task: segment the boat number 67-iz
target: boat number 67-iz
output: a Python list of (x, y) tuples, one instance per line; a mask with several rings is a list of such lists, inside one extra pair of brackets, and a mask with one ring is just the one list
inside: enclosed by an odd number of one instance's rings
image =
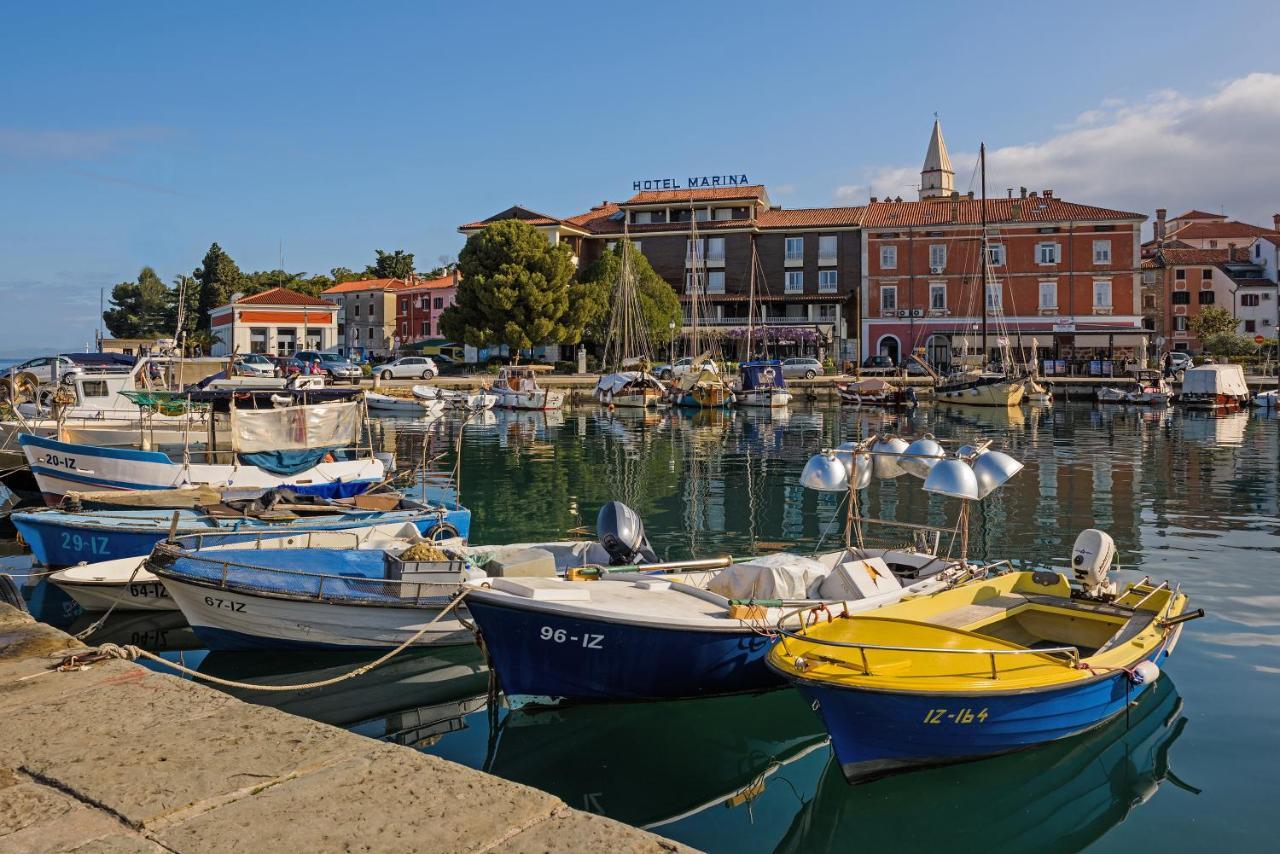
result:
[(207, 606), (215, 608), (228, 610), (236, 612), (244, 612), (245, 608), (244, 603), (227, 600), (210, 596), (206, 596), (203, 601)]
[(548, 640), (557, 643), (573, 643), (589, 649), (602, 649), (604, 636), (600, 634), (593, 634), (585, 633), (581, 635), (570, 635), (563, 629), (553, 629), (548, 626), (542, 626), (539, 633), (542, 640)]

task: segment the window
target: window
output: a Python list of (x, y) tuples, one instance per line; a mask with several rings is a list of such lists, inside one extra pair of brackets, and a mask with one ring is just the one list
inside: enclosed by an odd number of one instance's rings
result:
[(1005, 246), (1002, 244), (988, 244), (987, 250), (988, 252), (988, 263), (992, 266), (1004, 266), (1006, 257)]
[(1112, 308), (1112, 283), (1108, 280), (1100, 280), (1093, 283), (1093, 304), (1094, 308)]
[(816, 308), (816, 319), (821, 322), (835, 322), (837, 318), (837, 306), (833, 305), (818, 305)]
[(84, 380), (81, 384), (81, 392), (85, 398), (105, 398), (109, 396), (108, 385), (106, 380)]
[(1199, 305), (1213, 305), (1215, 301), (1215, 293), (1211, 290), (1200, 291), (1198, 295), (1198, 301)]
[(707, 261), (723, 263), (725, 259), (725, 240), (722, 236), (715, 238), (708, 238), (706, 243)]
[(820, 270), (818, 276), (818, 287), (820, 293), (831, 293), (836, 291), (838, 286), (838, 280), (837, 271), (833, 270)]
[(438, 310), (443, 308), (444, 299), (441, 297), (435, 297), (433, 307)]
[(1171, 304), (1176, 305), (1190, 305), (1190, 293), (1187, 291), (1174, 291), (1171, 296)]
[(947, 308), (946, 289), (946, 284), (942, 282), (933, 282), (929, 284), (930, 304), (930, 309), (936, 311), (943, 311)]
[(430, 335), (429, 323), (427, 320), (422, 320), (420, 324), (420, 335), (424, 337)]
[(713, 212), (713, 219), (719, 221), (725, 221), (733, 219), (733, 212), (732, 208), (716, 208)]
[(250, 328), (250, 353), (266, 354), (267, 350), (268, 330), (264, 328)]
[(354, 316), (359, 318), (360, 314), (360, 307), (357, 302), (354, 306)]
[(618, 244), (617, 245), (617, 241), (606, 241), (605, 247), (607, 252), (613, 252)]
[(1148, 285), (1156, 283), (1156, 275), (1154, 270), (1147, 270), (1142, 272), (1142, 283)]
[(642, 241), (638, 240), (631, 241), (632, 246), (637, 253), (642, 253)]
[(819, 237), (818, 251), (819, 253), (819, 263), (827, 262), (831, 263), (835, 261), (837, 256), (837, 236), (833, 235), (824, 235)]
[(1156, 299), (1154, 294), (1144, 294), (1142, 297), (1142, 301), (1143, 309), (1146, 310), (1153, 311), (1156, 306)]
[(1257, 307), (1260, 302), (1258, 294), (1243, 294), (1240, 298), (1240, 303), (1242, 307)]
[(947, 248), (945, 244), (931, 244), (929, 247), (929, 264), (932, 269), (940, 269), (946, 267), (947, 253)]
[(785, 293), (798, 293), (803, 292), (803, 271), (788, 271), (785, 276)]
[(1180, 281), (1186, 281), (1186, 269), (1180, 268), (1175, 270), (1175, 280)]
[(687, 264), (693, 264), (700, 263), (705, 256), (705, 241), (701, 239), (688, 239), (686, 242), (687, 246), (686, 253), (686, 260)]
[(651, 222), (651, 212), (647, 211), (637, 211), (633, 213), (633, 224), (647, 224)]
[(881, 268), (891, 269), (897, 266), (897, 246), (882, 246), (880, 249), (880, 264)]
[(881, 286), (880, 292), (881, 300), (881, 308), (882, 312), (896, 312), (897, 306), (897, 301), (896, 297), (897, 291), (897, 286)]
[(1039, 309), (1057, 309), (1057, 281), (1043, 281), (1039, 283)]
[(1043, 265), (1055, 264), (1059, 262), (1059, 244), (1055, 243), (1041, 243), (1037, 245), (1037, 263)]
[(694, 210), (694, 220), (700, 222), (707, 222), (710, 218), (710, 213), (708, 209), (702, 208)]
[(787, 237), (785, 240), (785, 260), (789, 263), (803, 262), (803, 247), (804, 239), (801, 237)]
[(1201, 278), (1202, 282), (1206, 282), (1211, 281), (1213, 276), (1213, 272), (1212, 268), (1205, 268), (1201, 270)]
[(1261, 243), (1256, 241), (1253, 247), (1254, 251), (1254, 258), (1256, 259), (1261, 257)]
[(725, 292), (725, 273), (721, 270), (707, 272), (707, 293), (722, 294)]
[(986, 286), (986, 308), (990, 310), (997, 311), (1001, 310), (1002, 306), (1002, 288), (1000, 282), (988, 282)]
[(1186, 332), (1188, 328), (1188, 318), (1185, 316), (1174, 316), (1174, 330), (1177, 332)]
[(1093, 260), (1094, 264), (1111, 264), (1111, 242), (1108, 240), (1093, 240)]
[(1256, 333), (1256, 320), (1244, 320), (1244, 331), (1247, 333)]

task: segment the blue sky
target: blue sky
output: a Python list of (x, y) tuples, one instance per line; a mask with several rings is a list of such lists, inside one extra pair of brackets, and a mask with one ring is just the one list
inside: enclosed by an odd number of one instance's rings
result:
[[(1280, 202), (1280, 174), (1257, 171), (1235, 136), (1200, 131), (1229, 110), (1235, 131), (1270, 133), (1280, 105), (1275, 39), (1280, 15), (1275, 2), (1222, 3), (1207, 20), (1202, 4), (1165, 3), (1157, 24), (1139, 3), (833, 4), (333, 4), (302, 4), (20, 4), (6, 11), (6, 57), (0, 72), (0, 353), (83, 346), (96, 324), (98, 292), (152, 264), (166, 280), (195, 266), (216, 239), (246, 269), (273, 268), (283, 240), (286, 268), (313, 272), (368, 263), (375, 248), (413, 250), (426, 265), (461, 248), (455, 225), (518, 203), (563, 216), (628, 193), (634, 177), (740, 173), (769, 185), (775, 202), (791, 207), (863, 202), (872, 192), (910, 195), (934, 111), (939, 111), (963, 188), (979, 138), (992, 147), (993, 185), (1051, 186), (1073, 199), (1150, 212), (1152, 206), (1217, 208), (1256, 222)], [(1152, 122), (1192, 136), (1193, 145), (1164, 146)], [(1141, 176), (1156, 148), (1181, 156)]]

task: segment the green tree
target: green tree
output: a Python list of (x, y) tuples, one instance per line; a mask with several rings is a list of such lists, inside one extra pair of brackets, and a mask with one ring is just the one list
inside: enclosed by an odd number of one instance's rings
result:
[(199, 312), (200, 288), (198, 280), (192, 275), (179, 274), (175, 276), (170, 291), (171, 312), (172, 322), (170, 326), (171, 330), (179, 330), (179, 311), (181, 307), (181, 332), (184, 338), (189, 340), (198, 333), (201, 321)]
[(414, 262), (414, 254), (405, 252), (399, 249), (389, 253), (379, 249), (376, 253), (376, 262), (366, 268), (365, 275), (370, 278), (395, 278), (404, 279), (415, 273)]
[[(576, 320), (583, 328), (583, 340), (602, 344), (607, 338), (616, 284), (621, 268), (623, 244), (619, 243), (612, 252), (607, 252), (581, 272), (571, 294), (571, 310)], [(669, 323), (681, 324), (682, 313), (678, 296), (672, 286), (657, 274), (643, 254), (630, 243), (626, 243), (630, 268), (635, 282), (637, 295), (649, 340), (655, 345), (669, 337)]]
[(1222, 307), (1210, 306), (1204, 308), (1188, 322), (1189, 331), (1194, 335), (1202, 340), (1226, 334), (1234, 334), (1238, 322), (1231, 313)]
[(111, 307), (103, 312), (103, 319), (112, 336), (119, 338), (144, 338), (169, 336), (173, 331), (173, 316), (175, 303), (169, 290), (151, 267), (143, 267), (134, 282), (122, 282), (113, 288), (111, 296)]
[(359, 280), (365, 278), (365, 274), (357, 272), (345, 267), (335, 267), (330, 270), (330, 276), (333, 284), (340, 284), (345, 282)]
[(532, 226), (514, 219), (494, 223), (470, 237), (459, 255), (458, 267), (462, 275), (455, 305), (445, 310), (441, 318), (442, 332), (449, 338), (476, 346), (504, 344), (515, 350), (555, 343), (576, 343), (583, 328), (569, 312), (569, 282), (573, 273), (572, 252), (567, 244), (550, 245), (544, 235)]
[(216, 242), (211, 245), (200, 266), (194, 270), (192, 275), (197, 281), (199, 293), (198, 306), (198, 316), (195, 321), (198, 329), (210, 330), (210, 310), (229, 302), (232, 295), (243, 289), (245, 283), (243, 275), (233, 259)]

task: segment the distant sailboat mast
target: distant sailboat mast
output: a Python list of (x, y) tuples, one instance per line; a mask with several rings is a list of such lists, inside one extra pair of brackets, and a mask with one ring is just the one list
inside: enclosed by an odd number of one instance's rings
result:
[(988, 266), (987, 205), (985, 155), (985, 143), (980, 143), (981, 207), (981, 240), (980, 261), (982, 276), (981, 307), (982, 305), (981, 326), (982, 351), (981, 356), (981, 370), (985, 372), (989, 358), (988, 339), (988, 305), (989, 301)]

